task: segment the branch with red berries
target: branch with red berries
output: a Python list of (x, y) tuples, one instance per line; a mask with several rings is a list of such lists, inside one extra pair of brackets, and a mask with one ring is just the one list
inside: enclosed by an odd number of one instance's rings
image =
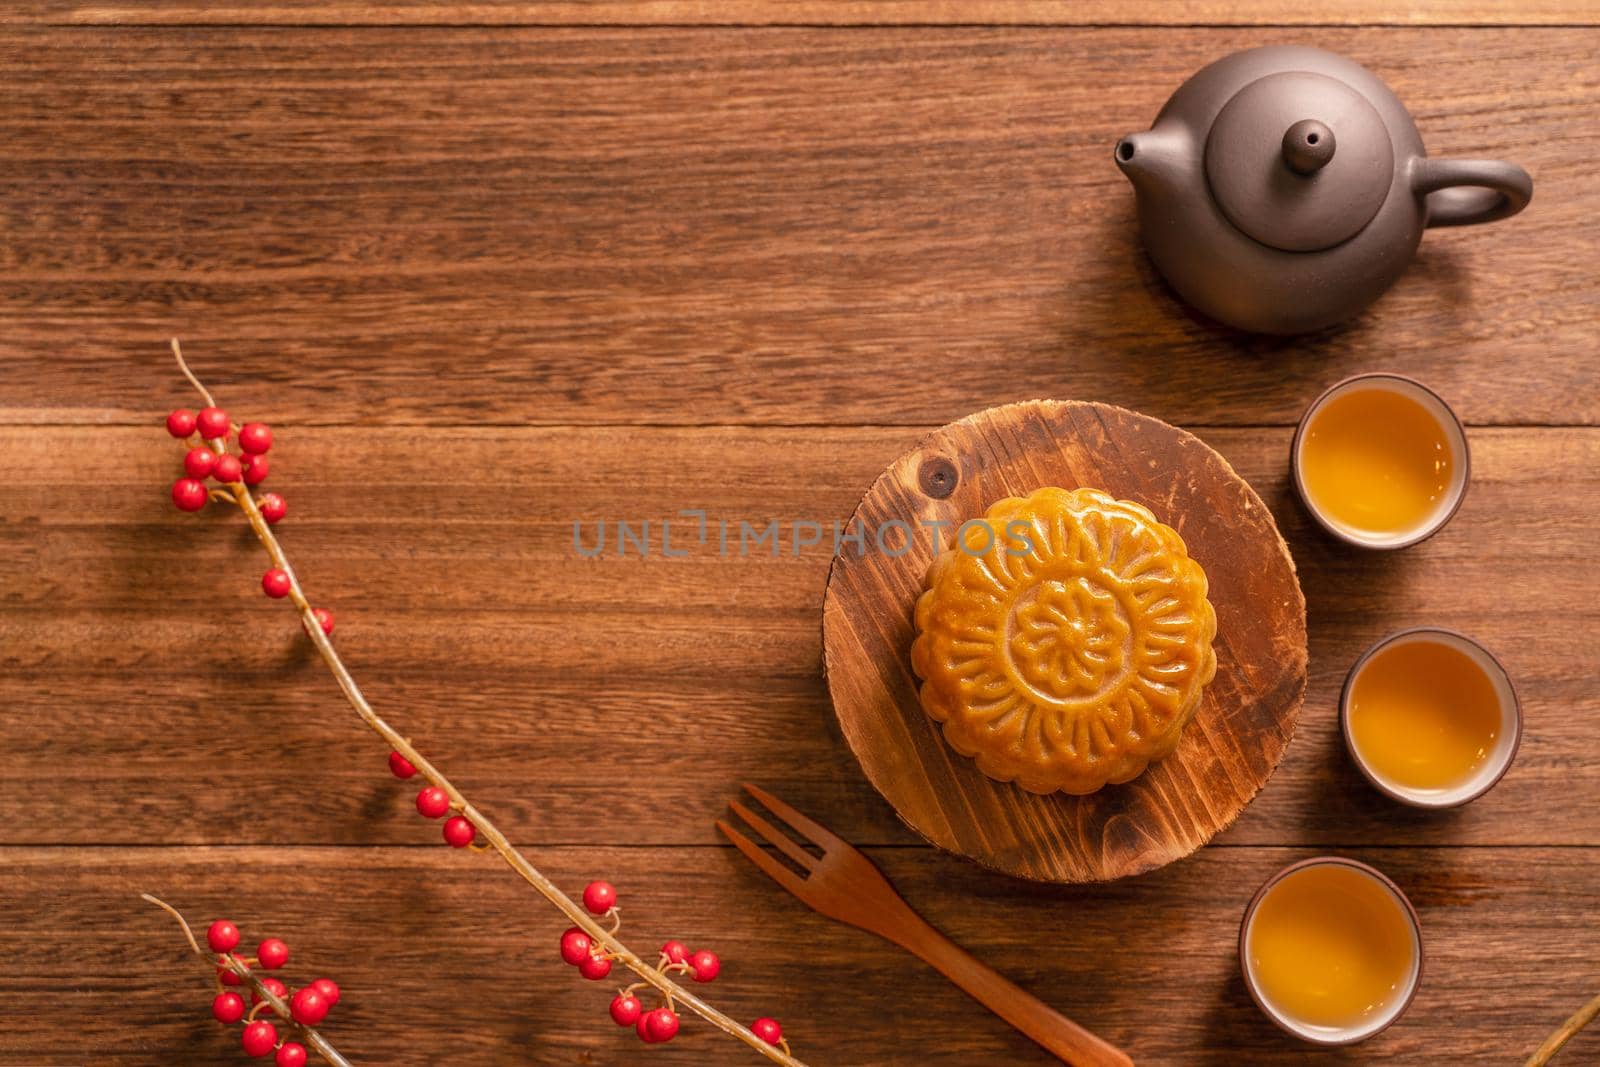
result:
[[(175, 908), (147, 893), (142, 898), (164, 909), (178, 921), (194, 953), (215, 969), (216, 994), (211, 1005), (212, 1016), (223, 1025), (243, 1024), (240, 1046), (252, 1059), (273, 1055), (275, 1067), (305, 1067), (308, 1061), (308, 1044), (331, 1067), (351, 1067), (350, 1063), (313, 1027), (322, 1022), (340, 999), (340, 990), (334, 981), (323, 977), (292, 991), (278, 977), (259, 975), (255, 968), (271, 971), (281, 969), (289, 960), (289, 948), (281, 939), (269, 938), (260, 942), (255, 956), (247, 957), (234, 952), (241, 940), (240, 930), (226, 919), (213, 922), (206, 933), (210, 954), (200, 947), (187, 920)], [(276, 1024), (256, 1016), (265, 1012), (273, 1013), (305, 1042), (280, 1038)], [(251, 1008), (237, 990), (249, 985)]]
[[(589, 884), (581, 907), (524, 857), (480, 810), (473, 806), (411, 743), (372, 709), (331, 643), (335, 617), (323, 607), (312, 607), (271, 527), (287, 514), (287, 503), (277, 493), (250, 494), (268, 476), (272, 432), (265, 424), (252, 422), (236, 426), (186, 364), (176, 338), (171, 347), (183, 373), (207, 403), (198, 413), (181, 408), (167, 416), (167, 432), (190, 445), (184, 459), (185, 476), (172, 485), (172, 500), (181, 511), (200, 511), (210, 500), (239, 507), (271, 560), (260, 584), (268, 597), (289, 600), (300, 615), (301, 623), (353, 710), (390, 747), (389, 768), (397, 778), (421, 777), (426, 783), (415, 799), (418, 812), (428, 819), (444, 819), (441, 836), (452, 848), (494, 853), (574, 924), (561, 936), (560, 955), (586, 979), (603, 981), (618, 963), (640, 980), (620, 990), (610, 1005), (611, 1018), (621, 1026), (632, 1026), (642, 1040), (651, 1044), (669, 1041), (678, 1033), (680, 1006), (691, 1011), (774, 1062), (793, 1067), (806, 1067), (792, 1055), (776, 1021), (764, 1017), (745, 1027), (675, 981), (684, 975), (701, 984), (713, 980), (721, 968), (713, 952), (690, 952), (679, 941), (666, 942), (654, 963), (645, 961), (616, 937), (621, 923), (614, 890), (604, 881)], [(637, 992), (652, 990), (661, 1003), (647, 1012)], [(230, 437), (238, 442), (239, 454), (228, 451)]]

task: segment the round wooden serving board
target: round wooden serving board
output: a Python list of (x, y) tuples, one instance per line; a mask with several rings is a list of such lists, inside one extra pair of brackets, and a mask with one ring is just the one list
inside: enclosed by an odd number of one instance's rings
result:
[[(1147, 871), (1191, 853), (1232, 822), (1270, 776), (1292, 735), (1307, 681), (1305, 606), (1291, 557), (1265, 504), (1220, 455), (1191, 434), (1129, 410), (1096, 403), (1029, 401), (983, 411), (942, 428), (890, 466), (869, 489), (846, 530), (868, 530), (866, 552), (848, 545), (833, 561), (824, 602), (824, 657), (828, 687), (844, 735), (870, 780), (908, 824), (936, 845), (1012, 875), (1061, 883), (1104, 880)], [(942, 539), (997, 500), (1047, 486), (1098, 488), (1144, 505), (1183, 536), (1190, 555), (1204, 567), (1218, 621), (1216, 674), (1175, 752), (1131, 781), (1085, 796), (1039, 795), (985, 777), (972, 761), (951, 749), (921, 707), (909, 658), (913, 607), (936, 549), (933, 531), (921, 524), (948, 520)], [(873, 532), (894, 519), (910, 525), (909, 551), (897, 525), (884, 534), (885, 552), (874, 543)]]

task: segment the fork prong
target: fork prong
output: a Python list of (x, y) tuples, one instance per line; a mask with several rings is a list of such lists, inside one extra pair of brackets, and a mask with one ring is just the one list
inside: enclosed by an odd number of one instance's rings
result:
[(743, 783), (743, 788), (766, 808), (805, 837), (825, 850), (842, 847), (851, 848), (844, 841), (820, 825), (770, 794), (749, 783)]
[(717, 819), (715, 825), (748, 859), (792, 894), (804, 900), (807, 895), (804, 879), (795, 874), (792, 870), (774, 859), (724, 820)]
[(797, 864), (809, 872), (818, 862), (816, 857), (807, 852), (785, 833), (754, 812), (748, 809), (736, 800), (729, 800), (729, 807), (746, 823), (770, 844), (777, 848)]

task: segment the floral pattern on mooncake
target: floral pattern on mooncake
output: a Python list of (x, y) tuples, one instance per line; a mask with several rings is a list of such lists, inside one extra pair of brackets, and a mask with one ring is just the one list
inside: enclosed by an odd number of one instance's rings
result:
[(975, 759), (982, 773), (1038, 793), (1090, 794), (1106, 784), (1125, 782), (1173, 751), (1214, 675), (1216, 621), (1203, 568), (1188, 556), (1182, 538), (1141, 505), (1116, 499), (1101, 490), (1048, 488), (992, 504), (985, 516), (987, 531), (969, 522), (955, 544), (935, 558), (916, 606), (912, 664), (922, 682), (920, 701), (955, 750)]

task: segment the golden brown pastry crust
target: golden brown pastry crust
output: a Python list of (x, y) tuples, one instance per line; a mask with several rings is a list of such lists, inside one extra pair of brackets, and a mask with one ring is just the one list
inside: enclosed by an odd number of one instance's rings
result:
[(1037, 792), (1092, 793), (1108, 783), (1126, 782), (1174, 749), (1215, 672), (1215, 617), (1203, 568), (1189, 557), (1181, 537), (1139, 504), (1117, 500), (1100, 490), (1047, 488), (992, 504), (985, 516), (993, 537), (967, 527), (966, 549), (954, 544), (935, 558), (916, 606), (912, 666), (921, 679), (920, 701), (955, 750), (975, 759), (983, 774)]

